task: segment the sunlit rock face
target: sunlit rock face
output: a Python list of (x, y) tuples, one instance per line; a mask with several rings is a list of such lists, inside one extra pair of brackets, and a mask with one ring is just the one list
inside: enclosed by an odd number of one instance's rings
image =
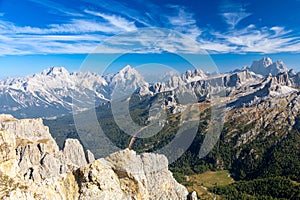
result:
[(35, 199), (62, 199), (67, 200), (74, 199), (84, 199), (88, 200), (93, 199), (144, 199), (187, 199), (188, 192), (185, 187), (176, 182), (168, 168), (168, 162), (166, 157), (162, 155), (147, 153), (138, 155), (133, 151), (128, 149), (114, 153), (106, 158), (102, 158), (95, 160), (93, 154), (89, 151), (85, 151), (79, 141), (75, 139), (67, 139), (62, 150), (60, 150), (49, 132), (48, 127), (44, 126), (42, 119), (25, 119), (19, 120), (14, 118), (10, 115), (0, 115), (0, 179), (1, 199), (12, 199), (10, 200), (24, 199), (28, 200)]

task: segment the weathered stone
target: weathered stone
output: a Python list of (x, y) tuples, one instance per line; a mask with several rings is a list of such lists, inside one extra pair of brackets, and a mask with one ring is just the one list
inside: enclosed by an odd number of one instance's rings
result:
[(79, 185), (80, 189), (79, 193), (80, 193), (79, 199), (84, 200), (95, 199), (124, 199), (123, 196), (122, 191), (120, 187), (120, 182), (117, 175), (116, 175), (107, 162), (103, 159), (99, 159), (93, 163), (79, 169), (75, 172), (76, 176), (80, 181)]
[(89, 151), (84, 152), (83, 148), (79, 141), (75, 139), (67, 139), (64, 146), (63, 150), (59, 151), (58, 147), (54, 140), (51, 136), (47, 127), (45, 127), (40, 119), (32, 119), (18, 120), (9, 115), (0, 115), (0, 177), (2, 182), (0, 184), (0, 199), (15, 200), (21, 199), (30, 200), (35, 199), (46, 200), (50, 199), (65, 200), (74, 200), (78, 199), (83, 200), (99, 199), (126, 200), (139, 199), (143, 200), (170, 199), (186, 199), (188, 192), (184, 187), (176, 182), (168, 168), (168, 162), (166, 157), (162, 155), (146, 153), (138, 155), (133, 151), (128, 149), (114, 153), (108, 157), (95, 160), (93, 154)]
[[(176, 182), (171, 173), (168, 169), (168, 162), (166, 157), (162, 155), (147, 153), (141, 155), (137, 155), (134, 151), (128, 149), (115, 153), (106, 158), (107, 161), (112, 164), (112, 168), (119, 177), (120, 181), (121, 187), (125, 195), (134, 196), (138, 199), (139, 195), (142, 199), (186, 199), (188, 193), (186, 189), (181, 185)], [(126, 187), (126, 185), (130, 185), (133, 187)]]
[(197, 194), (194, 190), (193, 192), (189, 194), (188, 199), (189, 200), (198, 200), (197, 195)]
[(82, 145), (80, 143), (77, 139), (66, 139), (63, 149), (63, 156), (64, 161), (68, 164), (72, 164), (78, 166), (78, 167), (86, 165), (87, 163)]
[(94, 154), (89, 150), (87, 150), (86, 153), (86, 158), (88, 163), (94, 162), (95, 160)]

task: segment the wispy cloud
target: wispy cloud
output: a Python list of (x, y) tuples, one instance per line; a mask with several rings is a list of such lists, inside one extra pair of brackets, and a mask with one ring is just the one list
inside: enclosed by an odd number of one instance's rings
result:
[(239, 22), (244, 19), (251, 15), (251, 13), (247, 12), (246, 11), (242, 4), (238, 3), (234, 3), (229, 1), (224, 1), (224, 2), (220, 9), (221, 9), (221, 11), (220, 15), (224, 18), (225, 22), (229, 25), (231, 29), (234, 29)]
[(37, 54), (57, 54), (64, 53), (62, 54), (79, 53), (90, 53), (98, 46), (100, 42), (108, 37), (102, 37), (94, 35), (76, 35), (72, 36), (60, 35), (52, 36), (54, 35), (45, 35), (41, 36), (33, 35), (20, 35), (18, 36), (4, 36), (0, 37), (0, 55), (14, 55)]
[(221, 53), (236, 52), (237, 48), (233, 45), (231, 45), (227, 43), (222, 42), (210, 41), (205, 40), (201, 39), (203, 40), (197, 41), (201, 44), (199, 46), (203, 49), (208, 51), (210, 53)]
[(196, 39), (201, 33), (202, 32), (197, 25), (197, 23), (195, 19), (193, 14), (186, 11), (187, 10), (183, 7), (171, 5), (169, 7), (173, 8), (176, 11), (174, 15), (168, 16), (167, 16), (170, 26), (172, 29), (184, 34), (193, 39), (196, 40)]
[(137, 30), (138, 31), (120, 35), (115, 36), (106, 41), (101, 45), (97, 48), (96, 52), (99, 53), (115, 52), (120, 53), (130, 52), (139, 53), (158, 53), (162, 52), (183, 53), (195, 53), (204, 54), (206, 53), (196, 41), (187, 36), (174, 31), (168, 29), (152, 28), (145, 28)]
[(220, 7), (220, 14), (228, 26), (228, 30), (224, 32), (217, 31), (210, 29), (209, 34), (213, 37), (208, 41), (203, 38), (197, 39), (201, 44), (203, 48), (213, 52), (222, 53), (247, 53), (251, 52), (262, 53), (295, 52), (300, 52), (300, 37), (291, 30), (289, 30), (282, 26), (262, 27), (258, 27), (254, 24), (250, 24), (245, 27), (237, 26), (242, 20), (252, 15), (251, 13), (246, 10), (248, 5), (244, 5), (240, 3), (225, 0)]
[(283, 27), (276, 26), (268, 28), (269, 27), (264, 27), (258, 28), (254, 25), (250, 25), (241, 29), (237, 29), (224, 33), (216, 32), (212, 33), (215, 37), (215, 43), (219, 43), (225, 45), (229, 47), (235, 47), (228, 52), (243, 53), (255, 52), (259, 53), (268, 53), (289, 52), (293, 51), (296, 52), (300, 52), (300, 37), (293, 35), (291, 30), (287, 30)]
[[(122, 53), (130, 51), (143, 53), (167, 51), (177, 53), (200, 53), (207, 49), (211, 53), (246, 53), (250, 52), (265, 53), (290, 52), (300, 52), (300, 37), (296, 35), (292, 31), (280, 26), (269, 27), (261, 27), (259, 28), (254, 25), (250, 25), (244, 28), (232, 30), (225, 32), (210, 31), (214, 39), (207, 40), (206, 38), (200, 37), (196, 39), (186, 34), (177, 34), (167, 29), (153, 29), (151, 33), (141, 29), (127, 34), (116, 36), (110, 39), (111, 33), (115, 33), (116, 29), (115, 25), (105, 26), (92, 21), (78, 20), (74, 20), (68, 24), (50, 25), (44, 29), (33, 27), (19, 27), (10, 22), (0, 21), (0, 55), (6, 55), (46, 53), (91, 53), (99, 44), (103, 43), (100, 49), (96, 50), (99, 53)], [(187, 22), (187, 26), (192, 25)], [(123, 30), (120, 27), (118, 31)]]
[[(264, 53), (291, 52), (300, 52), (300, 38), (299, 34), (292, 30), (281, 25), (266, 27), (268, 26), (260, 27), (256, 24), (249, 24), (243, 27), (241, 21), (251, 15), (247, 10), (247, 6), (238, 3), (224, 2), (219, 9), (218, 17), (223, 19), (227, 25), (227, 29), (223, 30), (216, 30), (211, 27), (199, 27), (198, 19), (191, 9), (183, 6), (173, 5), (167, 5), (159, 6), (147, 1), (141, 1), (135, 2), (135, 5), (147, 4), (146, 7), (140, 10), (129, 4), (112, 0), (108, 2), (104, 0), (95, 1), (89, 0), (82, 0), (89, 5), (84, 6), (77, 10), (72, 9), (60, 4), (48, 0), (44, 1), (30, 0), (46, 8), (48, 12), (58, 12), (63, 15), (64, 21), (60, 23), (46, 24), (42, 26), (35, 26), (31, 24), (27, 26), (21, 26), (9, 21), (4, 21), (5, 17), (0, 19), (0, 55), (63, 53), (89, 53), (93, 51), (95, 47), (102, 43), (102, 47), (95, 51), (102, 53), (119, 53), (131, 51), (144, 53), (151, 52), (160, 52), (167, 51), (177, 53), (203, 53), (203, 49), (213, 53), (247, 53), (251, 52)], [(165, 29), (154, 28), (149, 33), (140, 27), (154, 27), (167, 28)], [(110, 38), (110, 37), (121, 33), (129, 33)]]
[(115, 34), (125, 30), (118, 28), (114, 25), (110, 23), (99, 23), (93, 20), (77, 19), (72, 19), (69, 23), (57, 24), (52, 24), (48, 25), (44, 28), (35, 27), (27, 26), (17, 26), (11, 22), (0, 20), (0, 33), (5, 34), (58, 34), (62, 33), (77, 34), (82, 34), (86, 33), (99, 32), (111, 34)]
[(242, 10), (238, 12), (230, 12), (224, 13), (222, 14), (225, 19), (228, 25), (229, 24), (232, 27), (230, 28), (235, 28), (238, 23), (243, 19), (251, 15), (250, 13), (243, 12)]
[(51, 10), (53, 10), (60, 13), (61, 14), (69, 16), (78, 17), (84, 16), (82, 14), (75, 10), (69, 8), (50, 0), (42, 0), (44, 1), (36, 0), (28, 0), (30, 1), (45, 7), (49, 9), (50, 8), (49, 12), (51, 12)]
[(43, 28), (27, 26), (18, 26), (11, 22), (0, 20), (0, 55), (32, 54), (63, 53), (90, 53), (102, 42), (110, 36), (125, 31), (121, 28), (118, 28), (109, 22), (101, 23), (92, 20), (74, 19), (68, 23), (62, 24), (51, 24)]
[(92, 11), (85, 9), (84, 12), (92, 15), (97, 16), (102, 18), (111, 24), (120, 29), (127, 31), (133, 31), (137, 29), (134, 23), (135, 22), (131, 22), (124, 18), (116, 15), (110, 15), (99, 12)]
[[(130, 4), (126, 4), (126, 2), (115, 0), (96, 0), (98, 1), (90, 0), (82, 0), (85, 2), (91, 5), (94, 7), (103, 9), (112, 13), (117, 13), (123, 16), (126, 16), (126, 18), (133, 20), (145, 26), (146, 27), (156, 26), (159, 20), (158, 21), (156, 17), (153, 16), (159, 16), (160, 12), (160, 6), (157, 6), (149, 1), (146, 0), (142, 1), (135, 1), (134, 3)], [(143, 9), (140, 10), (133, 7), (140, 3), (143, 8)], [(147, 5), (146, 8), (148, 7), (152, 9), (147, 12), (145, 12), (145, 5)], [(153, 15), (149, 15), (150, 11)]]

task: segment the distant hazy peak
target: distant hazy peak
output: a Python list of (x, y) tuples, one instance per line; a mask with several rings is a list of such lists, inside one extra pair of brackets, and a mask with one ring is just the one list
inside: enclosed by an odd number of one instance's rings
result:
[(193, 70), (187, 70), (183, 75), (182, 73), (182, 77), (183, 81), (187, 82), (191, 82), (201, 80), (207, 78), (207, 75), (200, 69), (197, 69)]
[(127, 65), (122, 69), (121, 68), (120, 72), (123, 71), (129, 71), (135, 69), (129, 65)]
[(259, 61), (257, 62), (262, 62), (266, 67), (272, 64), (273, 64), (273, 63), (272, 59), (268, 57), (265, 57), (263, 58)]
[(262, 59), (257, 61), (253, 61), (252, 65), (251, 65), (250, 69), (255, 70), (259, 70), (261, 68), (266, 68), (272, 64), (273, 64), (273, 62), (271, 58), (267, 57), (263, 57)]
[(149, 93), (148, 89), (149, 85), (148, 82), (145, 81), (143, 77), (139, 72), (129, 65), (126, 65), (126, 66), (113, 76), (112, 77), (110, 83), (109, 81), (109, 86), (115, 89), (113, 93), (114, 97), (118, 97), (124, 95), (123, 93), (125, 92), (133, 91), (137, 89), (142, 87), (145, 88), (145, 91), (139, 93)]
[(54, 67), (56, 66), (49, 68), (44, 70), (42, 73), (42, 75), (48, 75), (46, 76), (56, 75), (65, 74), (69, 74), (69, 72), (63, 67)]
[(137, 70), (136, 70), (132, 67), (129, 65), (127, 65), (119, 71), (116, 75), (119, 74), (119, 75), (125, 77), (123, 76), (129, 75), (133, 75), (133, 74), (137, 75), (139, 74)]
[(272, 59), (268, 57), (265, 57), (258, 61), (254, 61), (251, 66), (250, 69), (252, 71), (258, 74), (264, 75), (265, 76), (269, 74), (276, 75), (279, 73), (283, 72), (287, 72), (288, 70), (283, 62), (283, 61), (280, 60), (273, 63)]

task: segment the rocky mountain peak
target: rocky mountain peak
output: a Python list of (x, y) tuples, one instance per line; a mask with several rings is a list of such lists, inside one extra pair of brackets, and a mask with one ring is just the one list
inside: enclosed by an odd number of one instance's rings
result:
[[(73, 108), (77, 110), (83, 110), (89, 108), (94, 98), (95, 98), (96, 102), (106, 102), (108, 96), (107, 91), (107, 82), (99, 74), (87, 72), (79, 72), (70, 74), (64, 67), (52, 67), (32, 76), (10, 79), (0, 81), (0, 98), (4, 103), (0, 105), (1, 112), (12, 114), (18, 117), (55, 117), (69, 112), (72, 110), (73, 102), (85, 102), (81, 104), (77, 103)], [(82, 101), (83, 98), (87, 100)]]
[(193, 70), (187, 70), (182, 76), (182, 80), (186, 82), (191, 82), (201, 80), (207, 78), (207, 75), (200, 69), (197, 69)]
[(288, 70), (282, 60), (281, 62), (280, 60), (275, 62), (272, 61), (271, 58), (265, 57), (264, 58), (258, 61), (254, 61), (249, 69), (254, 72), (258, 74), (264, 75), (265, 76), (269, 74), (270, 73), (275, 76), (276, 75), (281, 72), (285, 72), (288, 71)]
[(252, 65), (251, 65), (250, 69), (255, 72), (256, 71), (263, 69), (271, 65), (272, 63), (273, 65), (273, 62), (271, 58), (267, 57), (263, 57), (261, 60), (253, 61)]
[(131, 71), (135, 69), (129, 65), (127, 65), (122, 69), (119, 71), (121, 72), (124, 71), (122, 72)]
[[(268, 76), (268, 74), (275, 76), (280, 73), (287, 72), (285, 64), (281, 61), (273, 62), (269, 57), (265, 57), (258, 61), (254, 61), (251, 67), (225, 74), (212, 74), (208, 75), (199, 69), (189, 70), (181, 75), (175, 74), (171, 72), (165, 79), (160, 82), (147, 82), (137, 69), (127, 65), (116, 74), (109, 74), (104, 77), (97, 73), (83, 72), (69, 73), (64, 67), (53, 67), (35, 75), (21, 78), (9, 79), (0, 82), (0, 99), (2, 103), (0, 106), (0, 111), (5, 113), (12, 114), (18, 117), (57, 117), (71, 113), (71, 111), (79, 112), (93, 107), (114, 99), (125, 97), (135, 92), (142, 96), (149, 94), (153, 95), (157, 93), (173, 91), (179, 89), (183, 93), (191, 90), (191, 88), (197, 89), (199, 100), (205, 99), (210, 91), (219, 91), (227, 87), (227, 93), (232, 95), (239, 91), (235, 89), (240, 89), (244, 91), (249, 91), (251, 84), (256, 84), (262, 80), (262, 76)], [(300, 76), (290, 72), (289, 77), (292, 81), (294, 86), (300, 86)]]
[(123, 78), (123, 79), (125, 78), (129, 79), (127, 78), (131, 78), (135, 76), (141, 76), (136, 69), (135, 69), (129, 65), (126, 65), (125, 67), (121, 69), (118, 73), (114, 75), (114, 77)]
[(130, 91), (135, 90), (139, 88), (144, 86), (148, 87), (148, 85), (149, 85), (139, 73), (138, 71), (133, 68), (129, 65), (127, 65), (122, 69), (119, 72), (113, 76), (109, 85), (118, 90), (116, 91), (121, 93), (124, 91)]
[(51, 76), (53, 77), (61, 75), (69, 75), (69, 72), (63, 67), (52, 67), (48, 69), (47, 69), (42, 72), (42, 75)]
[(117, 73), (114, 78), (117, 79), (115, 78), (129, 79), (136, 78), (140, 79), (142, 78), (138, 71), (129, 65), (127, 65)]
[(271, 58), (267, 57), (263, 57), (260, 61), (257, 61), (261, 63), (266, 67), (272, 64), (273, 62)]

